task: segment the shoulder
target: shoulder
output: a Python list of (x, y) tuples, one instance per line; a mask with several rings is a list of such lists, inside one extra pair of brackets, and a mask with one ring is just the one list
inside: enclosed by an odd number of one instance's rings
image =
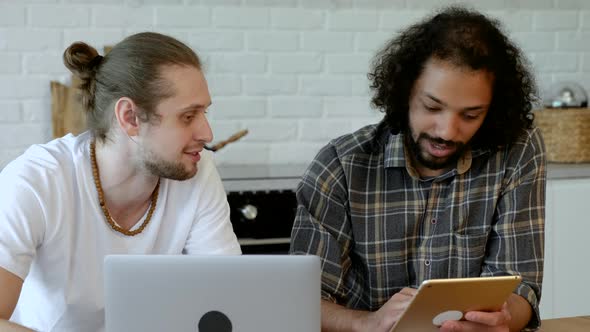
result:
[(332, 140), (320, 150), (304, 174), (302, 183), (315, 186), (318, 181), (322, 183), (325, 189), (335, 185), (342, 186), (350, 170), (357, 169), (354, 166), (358, 161), (374, 155), (380, 153), (382, 149), (378, 149), (381, 136), (378, 124), (374, 124), (363, 127), (352, 133), (344, 135)]
[[(6, 231), (10, 230), (14, 236), (10, 241), (21, 241), (17, 244), (13, 242), (15, 248), (35, 248), (42, 242), (46, 235), (55, 230), (58, 224), (64, 221), (64, 205), (71, 201), (73, 193), (81, 187), (78, 181), (77, 166), (84, 162), (76, 153), (80, 138), (69, 135), (44, 144), (33, 145), (20, 156), (6, 166), (0, 174), (0, 221)], [(78, 206), (68, 206), (69, 212)]]
[(522, 165), (535, 160), (540, 159), (545, 160), (545, 145), (540, 130), (534, 126), (533, 128), (524, 130), (517, 138), (515, 141), (504, 149), (504, 155), (507, 166), (515, 166)]
[(361, 128), (354, 132), (339, 137), (332, 140), (319, 151), (314, 160), (314, 162), (318, 162), (325, 165), (331, 163), (334, 159), (344, 160), (355, 156), (371, 154), (375, 153), (380, 137), (378, 128), (379, 124), (373, 124)]
[(545, 147), (542, 136), (538, 128), (531, 128), (523, 131), (513, 143), (497, 151), (494, 158), (489, 161), (492, 165), (501, 165), (502, 169), (504, 185), (509, 188), (519, 184), (526, 179), (538, 179), (543, 180), (546, 176), (546, 156)]
[(339, 156), (344, 157), (351, 155), (373, 153), (380, 137), (379, 130), (379, 124), (373, 124), (361, 128), (352, 133), (344, 135), (332, 140), (329, 144), (334, 147)]
[(524, 130), (517, 138), (514, 143), (509, 146), (510, 150), (515, 151), (527, 150), (533, 153), (545, 153), (545, 147), (541, 132), (539, 128), (534, 127), (529, 129)]
[(45, 144), (36, 144), (31, 146), (21, 155), (7, 165), (2, 171), (0, 176), (2, 180), (13, 181), (22, 180), (34, 184), (38, 184), (47, 183), (51, 181), (59, 181), (63, 182), (67, 181), (73, 177), (75, 167), (81, 159), (81, 154), (85, 153), (85, 145), (88, 141), (89, 133), (85, 133), (78, 136), (74, 136), (70, 134), (60, 138), (55, 139)]

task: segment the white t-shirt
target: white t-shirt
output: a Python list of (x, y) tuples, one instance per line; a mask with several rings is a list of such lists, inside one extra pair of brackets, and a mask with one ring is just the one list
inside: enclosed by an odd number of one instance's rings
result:
[[(6, 166), (0, 174), (0, 266), (22, 278), (24, 282), (21, 294), (11, 320), (38, 331), (100, 331), (104, 329), (103, 274), (103, 258), (109, 254), (240, 254), (240, 248), (229, 219), (229, 206), (210, 151), (203, 151), (197, 174), (191, 179), (184, 181), (161, 179), (158, 200), (151, 220), (143, 232), (133, 237), (126, 236), (112, 230), (107, 223), (100, 207), (92, 174), (89, 151), (90, 133), (76, 136), (68, 135), (45, 144), (32, 146), (21, 156)], [(143, 215), (136, 227), (146, 219)]]

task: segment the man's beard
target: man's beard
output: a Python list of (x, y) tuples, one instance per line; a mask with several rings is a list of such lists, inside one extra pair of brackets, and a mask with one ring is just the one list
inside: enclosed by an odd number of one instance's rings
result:
[(155, 176), (175, 180), (181, 181), (189, 179), (193, 177), (196, 173), (196, 168), (192, 171), (187, 170), (183, 164), (179, 161), (172, 162), (164, 160), (153, 152), (144, 150), (143, 157), (143, 164), (146, 170)]
[[(408, 150), (412, 155), (413, 159), (421, 165), (429, 169), (434, 170), (446, 169), (455, 165), (467, 147), (464, 143), (460, 142), (448, 141), (438, 138), (433, 137), (425, 133), (421, 133), (415, 141), (411, 129), (409, 135), (406, 135), (406, 142), (408, 146)], [(455, 147), (455, 152), (447, 157), (437, 157), (432, 155), (422, 148), (420, 143), (424, 141), (450, 147)]]

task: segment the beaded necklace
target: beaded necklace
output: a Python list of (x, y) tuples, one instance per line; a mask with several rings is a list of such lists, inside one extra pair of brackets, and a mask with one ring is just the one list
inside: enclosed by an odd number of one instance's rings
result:
[(90, 144), (90, 152), (93, 176), (98, 195), (100, 205), (107, 222), (112, 229), (127, 236), (134, 236), (142, 232), (149, 222), (155, 209), (158, 197), (160, 182), (160, 178), (151, 196), (151, 202), (149, 210), (144, 221), (140, 226), (140, 227), (132, 231), (124, 229), (117, 225), (111, 216), (106, 206), (102, 186), (100, 181), (99, 172), (96, 160), (95, 141), (93, 140)]

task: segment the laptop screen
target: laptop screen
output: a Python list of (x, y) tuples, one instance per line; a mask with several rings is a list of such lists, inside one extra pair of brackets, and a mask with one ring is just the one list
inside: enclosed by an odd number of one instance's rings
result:
[(105, 257), (105, 320), (107, 332), (130, 331), (178, 331), (215, 332), (234, 331), (244, 332), (285, 331), (320, 331), (320, 262), (317, 256), (272, 255), (214, 256), (152, 255), (114, 255)]

